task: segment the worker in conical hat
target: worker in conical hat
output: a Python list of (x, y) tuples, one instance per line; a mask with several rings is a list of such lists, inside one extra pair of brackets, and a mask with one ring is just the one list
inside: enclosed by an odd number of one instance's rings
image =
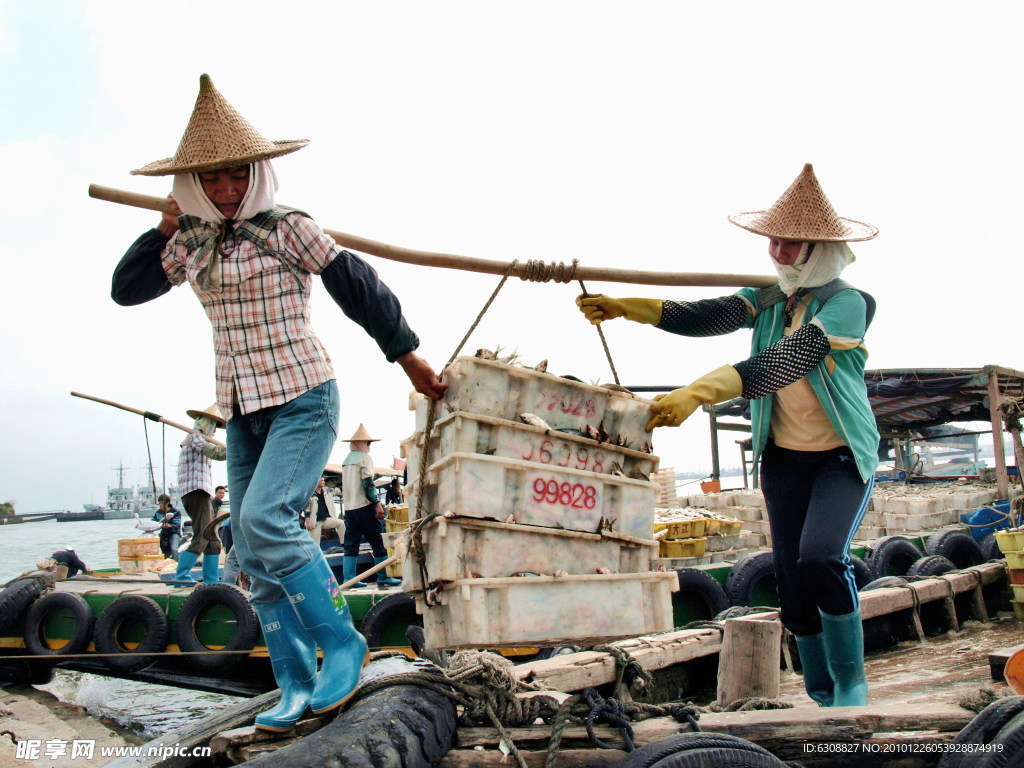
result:
[[(366, 540), (371, 547), (375, 564), (379, 564), (387, 559), (387, 551), (383, 543), (381, 526), (386, 514), (374, 481), (374, 465), (369, 452), (371, 443), (379, 440), (371, 436), (364, 424), (360, 423), (356, 431), (349, 439), (350, 451), (342, 462), (342, 485), (345, 527), (343, 542), (343, 575), (346, 582), (355, 577), (359, 550), (362, 540)], [(377, 573), (377, 588), (400, 585), (401, 581), (386, 575), (382, 570)], [(367, 585), (362, 582), (356, 582), (363, 587)]]
[[(217, 402), (227, 422), (228, 476), (232, 499), (234, 545), (241, 566), (251, 579), (251, 602), (260, 619), (281, 696), (279, 704), (255, 718), (258, 729), (288, 731), (308, 707), (318, 714), (338, 707), (352, 695), (368, 652), (323, 553), (294, 522), (313, 492), (337, 436), (338, 390), (331, 361), (310, 323), (312, 276), (317, 275), (344, 312), (373, 337), (388, 361), (399, 363), (417, 391), (438, 400), (446, 389), (430, 365), (415, 353), (420, 341), (404, 319), (399, 301), (366, 262), (341, 248), (304, 212), (276, 204), (277, 177), (270, 161), (306, 146), (307, 140), (268, 141), (220, 93), (204, 74), (193, 112), (175, 155), (139, 168), (135, 174), (173, 176), (172, 200), (182, 215), (163, 214), (157, 227), (137, 238), (114, 271), (112, 295), (117, 304), (130, 305), (149, 301), (188, 281), (213, 324)], [(317, 672), (317, 646), (323, 652), (323, 664)]]
[(849, 242), (873, 239), (879, 231), (870, 224), (839, 216), (823, 191), (809, 163), (770, 209), (736, 214), (729, 221), (767, 239), (768, 251), (779, 282), (766, 289), (744, 288), (731, 296), (690, 302), (600, 296), (578, 297), (577, 304), (592, 324), (620, 317), (686, 336), (714, 336), (745, 328), (753, 329), (751, 358), (707, 373), (689, 385), (657, 398), (648, 427), (678, 426), (698, 408), (742, 396), (750, 400), (755, 461), (760, 463), (761, 483), (769, 516), (782, 621), (797, 638), (808, 694), (825, 707), (867, 704), (860, 609), (848, 548), (871, 498), (879, 437), (864, 385), (865, 335), (875, 305), (872, 298), (839, 279), (845, 267), (855, 260)]
[(187, 548), (177, 553), (178, 564), (174, 581), (184, 584), (194, 581), (190, 571), (202, 556), (202, 583), (216, 583), (219, 579), (219, 558), (221, 550), (221, 543), (214, 530), (207, 534), (207, 529), (214, 516), (213, 502), (214, 486), (212, 476), (212, 460), (224, 461), (226, 457), (226, 448), (206, 439), (227, 425), (216, 402), (205, 409), (190, 409), (185, 413), (194, 420), (193, 431), (182, 440), (177, 469), (178, 475), (178, 489), (183, 507), (192, 522), (193, 537)]

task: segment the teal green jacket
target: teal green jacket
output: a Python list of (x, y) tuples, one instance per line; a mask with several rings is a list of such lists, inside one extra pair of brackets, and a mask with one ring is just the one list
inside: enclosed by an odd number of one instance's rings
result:
[[(832, 346), (830, 354), (807, 377), (834, 428), (853, 453), (861, 477), (866, 482), (873, 478), (878, 462), (879, 434), (866, 392), (864, 375), (867, 353), (862, 343), (866, 330), (865, 301), (858, 291), (850, 289), (836, 294), (822, 306), (817, 298), (811, 298), (804, 320), (805, 324), (813, 319), (823, 328)], [(755, 314), (748, 314), (745, 326), (753, 329), (751, 355), (755, 355), (782, 339), (784, 327), (784, 303), (778, 303), (758, 311), (755, 288), (744, 288), (736, 293), (747, 302)], [(754, 455), (759, 459), (768, 439), (774, 395), (750, 401)]]

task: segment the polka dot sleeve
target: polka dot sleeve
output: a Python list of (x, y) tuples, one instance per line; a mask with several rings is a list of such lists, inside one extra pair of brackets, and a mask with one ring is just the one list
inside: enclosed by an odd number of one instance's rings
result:
[(662, 318), (656, 327), (672, 333), (695, 337), (704, 337), (728, 334), (743, 327), (747, 319), (748, 305), (743, 299), (736, 295), (688, 302), (663, 301)]
[(805, 376), (826, 358), (830, 350), (830, 344), (826, 335), (818, 325), (812, 323), (801, 328), (790, 335), (769, 346), (753, 357), (734, 365), (743, 382), (743, 396), (749, 399), (758, 399), (773, 393)]

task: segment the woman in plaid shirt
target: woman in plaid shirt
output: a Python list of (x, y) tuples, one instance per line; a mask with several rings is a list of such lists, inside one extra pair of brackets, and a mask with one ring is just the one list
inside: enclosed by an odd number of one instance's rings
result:
[[(132, 172), (145, 175), (174, 175), (173, 198), (183, 215), (164, 214), (157, 228), (142, 235), (127, 252), (113, 274), (112, 298), (122, 306), (152, 300), (184, 282), (189, 282), (213, 324), (218, 405), (227, 414), (228, 474), (234, 505), (234, 543), (242, 569), (251, 576), (251, 602), (260, 619), (281, 696), (279, 704), (255, 718), (258, 729), (281, 731), (291, 728), (308, 706), (316, 713), (335, 709), (352, 695), (368, 655), (366, 641), (354, 628), (347, 604), (318, 546), (294, 524), (298, 513), (307, 503), (337, 438), (338, 392), (330, 360), (310, 324), (309, 301), (313, 275), (318, 275), (341, 309), (373, 337), (388, 360), (399, 363), (417, 391), (438, 400), (446, 389), (430, 365), (414, 353), (419, 342), (402, 315), (398, 300), (366, 262), (339, 248), (306, 213), (275, 205), (276, 177), (268, 159), (300, 149), (307, 141), (269, 142), (245, 121), (203, 75), (193, 114), (175, 156)], [(317, 674), (317, 645), (323, 650), (323, 666)]]

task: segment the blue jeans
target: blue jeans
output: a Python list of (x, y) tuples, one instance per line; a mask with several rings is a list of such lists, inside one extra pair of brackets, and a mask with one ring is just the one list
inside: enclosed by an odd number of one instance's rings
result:
[(286, 596), (277, 581), (323, 555), (307, 533), (295, 524), (298, 514), (309, 502), (336, 440), (339, 405), (336, 381), (331, 380), (286, 403), (243, 415), (237, 407), (227, 425), (227, 456), (229, 485), (232, 494), (234, 549), (242, 570), (250, 576), (251, 603), (256, 606), (274, 603)]

